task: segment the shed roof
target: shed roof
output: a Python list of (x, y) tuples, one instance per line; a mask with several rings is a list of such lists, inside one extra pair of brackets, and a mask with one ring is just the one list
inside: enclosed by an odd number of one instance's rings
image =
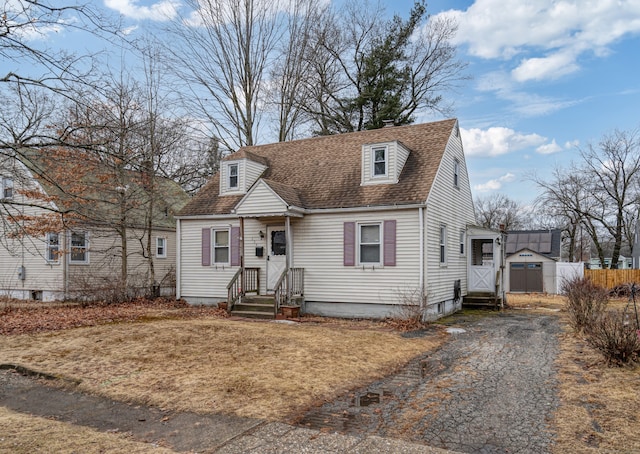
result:
[(523, 249), (527, 249), (550, 258), (559, 258), (561, 254), (561, 231), (557, 229), (552, 230), (533, 230), (511, 231), (507, 231), (507, 239), (505, 252), (508, 254), (513, 254)]

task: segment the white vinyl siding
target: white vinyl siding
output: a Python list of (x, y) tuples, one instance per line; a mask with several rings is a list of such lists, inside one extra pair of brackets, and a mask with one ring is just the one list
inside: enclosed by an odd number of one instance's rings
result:
[(239, 203), (236, 208), (237, 215), (250, 215), (274, 213), (282, 213), (286, 211), (287, 207), (286, 203), (263, 181), (259, 181)]
[[(467, 226), (475, 223), (473, 206), (468, 176), (463, 153), (461, 139), (452, 132), (437, 173), (428, 199), (424, 219), (426, 232), (425, 245), (425, 253), (426, 283), (428, 290), (429, 304), (452, 299), (454, 281), (460, 279), (462, 295), (467, 295), (467, 256), (460, 253), (460, 237), (455, 234), (447, 234), (446, 252), (446, 266), (442, 266), (440, 262), (440, 227), (445, 224), (449, 233), (466, 231)], [(454, 163), (457, 158), (459, 163), (458, 172), (459, 190), (452, 190), (454, 178)]]
[[(202, 229), (229, 229), (233, 226), (239, 226), (239, 222), (236, 218), (226, 220), (181, 220), (180, 241), (181, 247), (179, 268), (181, 288), (180, 295), (185, 298), (204, 298), (227, 299), (226, 287), (236, 272), (238, 267), (224, 266), (212, 262), (210, 266), (202, 266), (201, 256), (202, 252)], [(247, 239), (245, 234), (245, 246), (249, 247)], [(211, 244), (213, 250), (213, 237)], [(247, 263), (246, 266), (252, 266)]]
[[(407, 209), (360, 213), (315, 214), (292, 220), (293, 242), (293, 266), (305, 268), (305, 299), (309, 301), (334, 303), (347, 302), (374, 304), (398, 304), (401, 293), (417, 289), (419, 285), (419, 221), (417, 209)], [(353, 222), (359, 225), (379, 223), (383, 225), (385, 220), (396, 220), (396, 266), (344, 266), (343, 260), (344, 246), (344, 222)], [(383, 233), (381, 228), (381, 241)]]

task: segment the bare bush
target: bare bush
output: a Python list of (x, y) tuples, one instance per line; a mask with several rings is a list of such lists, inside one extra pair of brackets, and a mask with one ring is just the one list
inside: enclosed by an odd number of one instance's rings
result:
[(428, 325), (424, 320), (424, 311), (427, 306), (427, 297), (426, 293), (417, 289), (406, 289), (398, 291), (398, 297), (400, 302), (397, 306), (393, 317), (389, 322), (396, 328), (403, 331), (419, 330)]
[(585, 327), (586, 340), (591, 346), (602, 354), (607, 361), (609, 365), (616, 365), (621, 366), (636, 361), (640, 358), (640, 342), (638, 332), (636, 325), (628, 320), (628, 314), (622, 311), (617, 310), (602, 313), (598, 318), (592, 321), (589, 325)]
[(567, 300), (566, 306), (569, 316), (569, 320), (574, 331), (578, 332), (582, 331), (600, 317), (608, 305), (609, 297), (607, 290), (592, 283), (588, 278), (581, 277), (577, 277), (573, 279), (565, 281), (562, 286), (562, 293), (566, 296)]

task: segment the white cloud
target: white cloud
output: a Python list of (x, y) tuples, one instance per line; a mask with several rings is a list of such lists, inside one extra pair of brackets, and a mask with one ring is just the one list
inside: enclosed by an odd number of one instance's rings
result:
[(576, 56), (570, 53), (556, 53), (545, 57), (540, 57), (525, 59), (521, 62), (519, 66), (512, 71), (512, 75), (515, 80), (519, 82), (524, 82), (528, 80), (533, 80), (556, 79), (576, 71), (580, 68), (575, 62)]
[(501, 189), (504, 183), (511, 182), (515, 180), (515, 175), (512, 173), (508, 173), (496, 179), (492, 179), (482, 184), (474, 185), (473, 189), (478, 192), (486, 192), (495, 191)]
[(128, 18), (139, 20), (147, 19), (157, 21), (167, 21), (175, 18), (178, 13), (178, 9), (181, 5), (180, 1), (176, 0), (162, 0), (147, 6), (140, 6), (138, 0), (104, 0), (105, 6), (114, 10)]
[(576, 104), (580, 102), (575, 100), (565, 100), (542, 96), (535, 94), (527, 93), (516, 89), (514, 82), (507, 73), (500, 71), (494, 71), (485, 74), (478, 78), (476, 89), (485, 92), (491, 92), (499, 98), (510, 102), (514, 111), (520, 115), (526, 117), (532, 117), (546, 115), (562, 109)]
[(578, 59), (585, 53), (592, 53), (597, 56), (607, 55), (610, 51), (609, 47), (626, 36), (640, 34), (640, 3), (636, 0), (603, 0), (595, 1), (573, 0), (541, 0), (526, 2), (519, 0), (476, 0), (466, 11), (452, 10), (441, 13), (455, 18), (460, 27), (455, 39), (457, 44), (467, 44), (470, 54), (485, 59), (512, 59), (518, 56), (523, 56), (512, 74), (517, 81), (536, 80), (555, 78), (577, 71), (579, 67)]
[(562, 151), (562, 147), (558, 145), (554, 139), (551, 143), (544, 144), (536, 148), (536, 152), (544, 155), (553, 154)]
[(476, 128), (468, 129), (461, 128), (461, 135), (466, 156), (486, 156), (493, 157), (503, 155), (515, 151), (531, 147), (539, 147), (545, 144), (547, 140), (546, 138), (537, 134), (525, 134), (519, 133), (509, 128), (501, 127), (491, 127), (485, 130)]

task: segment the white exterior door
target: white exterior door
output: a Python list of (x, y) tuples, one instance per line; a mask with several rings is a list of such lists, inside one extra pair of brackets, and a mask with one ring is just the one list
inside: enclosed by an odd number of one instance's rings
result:
[(286, 267), (287, 242), (286, 235), (286, 230), (284, 225), (278, 226), (267, 226), (267, 240), (268, 244), (266, 272), (267, 284), (267, 292), (273, 292), (275, 286)]
[(469, 291), (484, 292), (495, 292), (494, 266), (470, 266), (468, 289)]
[(494, 241), (492, 238), (471, 238), (471, 251), (468, 278), (468, 292), (495, 292), (496, 276), (496, 268), (494, 259), (495, 254)]

